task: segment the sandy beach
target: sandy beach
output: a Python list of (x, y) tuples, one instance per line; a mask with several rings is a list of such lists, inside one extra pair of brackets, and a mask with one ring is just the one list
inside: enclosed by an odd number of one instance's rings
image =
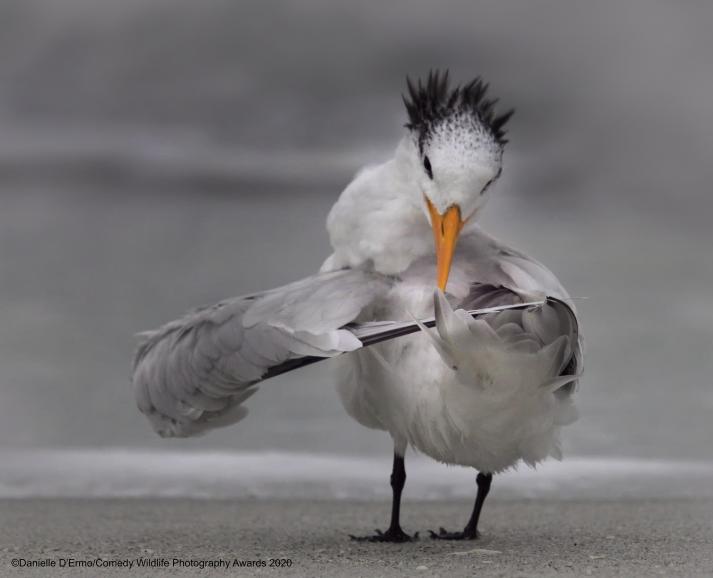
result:
[[(19, 499), (0, 501), (1, 538), (0, 549), (0, 574), (4, 576), (152, 576), (187, 575), (280, 576), (623, 576), (713, 576), (713, 500), (705, 499), (556, 501), (552, 500), (493, 500), (486, 505), (480, 540), (472, 542), (439, 542), (426, 537), (428, 529), (443, 526), (455, 529), (464, 523), (471, 504), (463, 501), (405, 501), (403, 523), (406, 532), (421, 531), (420, 541), (397, 545), (355, 543), (348, 538), (349, 533), (365, 534), (385, 524), (389, 503), (377, 502), (293, 500), (90, 499)], [(55, 566), (12, 568), (12, 559), (46, 563)], [(138, 560), (150, 560), (165, 567), (137, 568)], [(79, 560), (79, 566), (61, 568), (62, 560)], [(269, 567), (271, 559), (290, 560), (279, 567)], [(233, 561), (244, 564), (257, 560), (257, 566), (235, 566)], [(221, 566), (199, 568), (202, 560)], [(83, 567), (85, 563), (96, 564), (99, 559), (104, 567)]]

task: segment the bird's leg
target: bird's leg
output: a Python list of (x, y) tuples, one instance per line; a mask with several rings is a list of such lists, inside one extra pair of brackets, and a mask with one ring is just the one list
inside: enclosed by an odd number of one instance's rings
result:
[(352, 535), (350, 537), (354, 540), (358, 541), (379, 542), (405, 542), (414, 540), (418, 538), (418, 532), (411, 537), (403, 531), (400, 525), (400, 504), (402, 491), (405, 485), (406, 475), (404, 457), (396, 452), (394, 454), (393, 467), (390, 480), (393, 494), (391, 520), (389, 528), (384, 532), (377, 529), (375, 535), (357, 537)]
[(480, 535), (477, 528), (479, 519), (483, 504), (489, 492), (492, 481), (492, 474), (487, 474), (479, 473), (476, 479), (478, 489), (473, 511), (469, 520), (463, 531), (459, 532), (449, 532), (441, 527), (438, 533), (430, 530), (430, 535), (432, 539), (453, 540), (470, 540), (477, 539)]

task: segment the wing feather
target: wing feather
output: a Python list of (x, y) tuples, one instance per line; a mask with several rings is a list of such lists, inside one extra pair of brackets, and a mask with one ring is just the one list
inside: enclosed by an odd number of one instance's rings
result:
[(189, 436), (242, 419), (248, 411), (241, 404), (257, 390), (256, 383), (271, 369), (301, 357), (329, 357), (361, 347), (360, 340), (343, 327), (356, 319), (363, 309), (388, 288), (390, 282), (383, 276), (361, 270), (341, 270), (316, 275), (264, 293), (225, 300), (213, 306), (199, 309), (156, 330), (140, 334), (142, 340), (136, 352), (132, 382), (138, 408), (148, 417), (156, 431), (163, 436)]
[[(540, 355), (547, 366), (545, 374), (553, 376), (569, 376), (568, 380), (549, 381), (549, 384), (559, 383), (563, 392), (572, 393), (576, 384), (576, 376), (582, 372), (582, 342), (574, 309), (568, 304), (558, 299), (548, 299), (545, 305), (521, 309), (513, 309), (482, 316), (493, 329), (509, 350), (526, 351)], [(527, 302), (531, 295), (529, 290), (478, 283), (474, 283), (468, 296), (459, 303), (458, 307), (466, 310)]]
[[(469, 277), (472, 281), (468, 294), (457, 306), (464, 309), (478, 309), (540, 300), (549, 297), (547, 305), (530, 309), (509, 310), (486, 316), (489, 324), (499, 333), (503, 327), (512, 345), (521, 339), (527, 341), (526, 335), (533, 336), (541, 346), (551, 344), (560, 336), (566, 336), (569, 344), (569, 358), (561, 372), (566, 375), (578, 375), (582, 373), (583, 341), (578, 322), (576, 310), (567, 292), (554, 274), (544, 265), (535, 259), (502, 243), (478, 228), (464, 248), (470, 265)], [(572, 379), (557, 393), (568, 394), (574, 390), (576, 379)], [(517, 337), (517, 326), (522, 336)]]

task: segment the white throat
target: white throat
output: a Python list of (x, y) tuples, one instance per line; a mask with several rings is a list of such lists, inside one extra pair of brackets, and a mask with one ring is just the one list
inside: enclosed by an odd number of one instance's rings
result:
[(334, 253), (321, 268), (326, 270), (367, 265), (384, 274), (397, 274), (405, 270), (415, 259), (434, 252), (433, 237), (430, 225), (424, 211), (423, 200), (418, 190), (419, 186), (414, 177), (413, 156), (410, 149), (413, 145), (409, 138), (405, 137), (398, 146), (394, 158), (383, 164), (364, 168), (344, 190), (331, 210), (327, 219), (327, 227)]

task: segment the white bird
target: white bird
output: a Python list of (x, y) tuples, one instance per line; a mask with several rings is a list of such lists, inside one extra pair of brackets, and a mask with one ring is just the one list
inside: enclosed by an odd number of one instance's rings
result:
[[(513, 111), (497, 116), (482, 79), (451, 89), (447, 74), (431, 73), (425, 82), (408, 83), (406, 132), (391, 160), (362, 170), (344, 190), (328, 216), (327, 226), (333, 250), (319, 273), (286, 286), (250, 296), (234, 298), (194, 312), (144, 335), (134, 361), (133, 386), (138, 406), (161, 436), (188, 436), (241, 420), (247, 412), (243, 404), (263, 379), (319, 358), (339, 356), (338, 391), (347, 413), (364, 426), (389, 432), (394, 444), (392, 516), (388, 530), (359, 540), (402, 542), (413, 539), (399, 526), (400, 500), (406, 477), (404, 457), (408, 445), (442, 463), (473, 467), (478, 470), (476, 502), (470, 519), (462, 532), (430, 532), (437, 539), (475, 539), (478, 535), (478, 520), (494, 474), (523, 461), (531, 466), (550, 456), (560, 457), (559, 429), (577, 418), (572, 396), (582, 365), (581, 340), (573, 307), (563, 304), (570, 299), (557, 278), (542, 264), (486, 234), (475, 222), (502, 170), (505, 124)], [(436, 331), (427, 329), (394, 339), (408, 324), (384, 323), (428, 318), (435, 315)], [(490, 307), (497, 310), (475, 318), (464, 311)]]

